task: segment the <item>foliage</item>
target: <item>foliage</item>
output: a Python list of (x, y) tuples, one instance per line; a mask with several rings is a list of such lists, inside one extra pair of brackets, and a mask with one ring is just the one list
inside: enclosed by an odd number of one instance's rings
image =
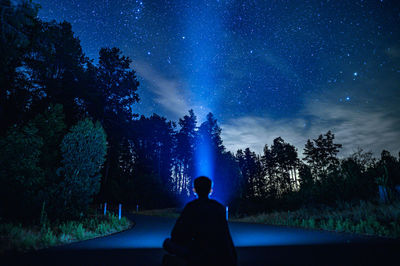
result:
[(93, 68), (93, 75), (89, 75), (88, 93), (86, 98), (87, 106), (87, 111), (96, 119), (100, 121), (107, 135), (109, 146), (107, 159), (103, 174), (104, 178), (100, 196), (109, 200), (116, 200), (113, 195), (120, 194), (125, 186), (120, 186), (117, 177), (128, 178), (126, 172), (122, 177), (119, 162), (120, 157), (125, 155), (126, 149), (122, 145), (128, 138), (131, 134), (133, 118), (137, 116), (133, 112), (133, 104), (139, 101), (139, 97), (136, 92), (139, 85), (135, 72), (131, 67), (131, 59), (121, 54), (121, 50), (117, 48), (102, 48), (99, 52), (99, 62), (98, 66)]
[(29, 88), (25, 70), (23, 67), (24, 55), (28, 53), (32, 44), (34, 37), (34, 29), (37, 22), (38, 5), (34, 4), (30, 1), (23, 1), (14, 5), (14, 1), (4, 0), (0, 4), (0, 89), (0, 135), (5, 133), (6, 129), (13, 125), (17, 121), (21, 121), (22, 117), (26, 114), (26, 107), (34, 94)]
[(307, 162), (311, 169), (313, 176), (318, 180), (324, 180), (328, 174), (335, 170), (339, 163), (339, 159), (337, 158), (337, 154), (342, 145), (333, 143), (334, 138), (334, 134), (330, 131), (325, 134), (320, 136), (312, 141), (308, 140), (305, 146), (304, 151), (305, 156), (303, 160)]
[(38, 129), (37, 135), (41, 137), (43, 141), (43, 146), (41, 150), (40, 162), (40, 166), (46, 173), (46, 178), (49, 179), (53, 178), (56, 174), (56, 170), (60, 165), (61, 161), (61, 157), (59, 149), (59, 145), (62, 139), (66, 132), (65, 117), (63, 110), (63, 106), (60, 104), (52, 105), (51, 103), (43, 112), (36, 115), (32, 121)]
[(38, 130), (33, 123), (28, 123), (27, 125), (18, 127), (12, 127), (3, 138), (0, 138), (0, 186), (1, 208), (2, 216), (17, 217), (17, 218), (30, 217), (32, 213), (40, 209), (42, 195), (40, 191), (44, 178), (44, 174), (39, 165), (40, 158), (43, 145), (43, 139), (37, 134)]
[(102, 216), (96, 216), (75, 221), (68, 221), (61, 223), (54, 223), (44, 227), (25, 227), (20, 224), (4, 223), (0, 223), (0, 254), (9, 250), (28, 251), (33, 249), (35, 250), (76, 241), (83, 240), (105, 235), (124, 230), (130, 227), (131, 223), (127, 218), (123, 217), (119, 220), (117, 216), (113, 214), (108, 214), (106, 217)]
[[(98, 174), (106, 153), (106, 137), (99, 123), (95, 125), (88, 119), (82, 121), (72, 128), (68, 134), (64, 136), (65, 129), (63, 109), (61, 105), (50, 105), (43, 114), (39, 114), (24, 126), (11, 128), (6, 135), (0, 139), (1, 154), (0, 159), (1, 208), (3, 215), (9, 218), (31, 218), (38, 219), (40, 213), (40, 223), (43, 224), (43, 217), (49, 215), (53, 219), (57, 216), (59, 218), (78, 213), (85, 209), (93, 194), (98, 192), (100, 178)], [(66, 205), (70, 205), (65, 210), (60, 208)]]
[(59, 207), (54, 203), (58, 202), (53, 199), (58, 197), (58, 193), (57, 188), (61, 181), (61, 178), (57, 174), (57, 169), (61, 167), (61, 154), (59, 146), (63, 137), (66, 133), (65, 116), (63, 110), (63, 106), (59, 104), (54, 105), (50, 104), (43, 112), (36, 115), (32, 120), (35, 125), (38, 129), (37, 135), (41, 137), (43, 141), (43, 145), (41, 149), (41, 153), (39, 163), (39, 167), (43, 170), (44, 178), (41, 187), (42, 202), (41, 205), (41, 213), (44, 213), (52, 218), (56, 215)]
[(69, 133), (65, 135), (61, 143), (60, 147), (62, 155), (62, 162), (63, 166), (59, 169), (59, 174), (63, 176), (64, 178), (59, 187), (60, 191), (60, 198), (63, 202), (62, 215), (76, 217), (86, 210), (94, 194), (98, 193), (100, 186), (100, 176), (99, 172), (105, 160), (107, 145), (105, 132), (99, 123), (94, 124), (89, 118), (79, 122), (69, 130)]
[(151, 117), (147, 118), (143, 116), (132, 124), (133, 129), (132, 135), (134, 136), (131, 140), (126, 142), (126, 161), (130, 164), (121, 164), (122, 176), (127, 177), (120, 179), (119, 185), (125, 189), (122, 190), (126, 196), (120, 200), (125, 200), (125, 202), (129, 202), (133, 205), (139, 204), (148, 208), (152, 208), (163, 205), (163, 202), (168, 202), (169, 192), (171, 189), (171, 180), (173, 160), (172, 151), (174, 149), (175, 141), (173, 134), (175, 125), (154, 113)]

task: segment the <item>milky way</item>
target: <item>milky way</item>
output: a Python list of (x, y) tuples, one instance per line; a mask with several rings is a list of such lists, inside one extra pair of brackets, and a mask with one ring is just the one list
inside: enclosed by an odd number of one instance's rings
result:
[(141, 101), (136, 108), (138, 113), (149, 115), (155, 112), (175, 121), (192, 108), (202, 121), (208, 111), (213, 112), (222, 126), (225, 145), (231, 150), (248, 146), (260, 153), (264, 144), (270, 144), (273, 138), (280, 136), (297, 146), (301, 150), (307, 138), (314, 138), (330, 129), (336, 134), (338, 141), (344, 144), (345, 151), (350, 152), (358, 146), (377, 153), (384, 148), (397, 153), (400, 149), (400, 11), (397, 1), (212, 1), (167, 1), (101, 0), (85, 1), (41, 0), (40, 17), (45, 20), (70, 21), (88, 57), (97, 59), (99, 47), (116, 46), (133, 59), (132, 68), (137, 71), (141, 85), (139, 91)]

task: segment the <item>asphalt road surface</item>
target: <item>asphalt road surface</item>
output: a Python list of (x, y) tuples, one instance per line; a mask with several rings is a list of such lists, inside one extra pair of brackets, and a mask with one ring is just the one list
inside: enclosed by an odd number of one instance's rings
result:
[[(239, 265), (400, 265), (400, 241), (349, 234), (257, 224), (230, 222), (229, 225), (234, 243), (237, 249)], [(127, 215), (136, 223), (133, 228), (123, 232), (108, 236), (25, 254), (10, 254), (3, 256), (1, 265), (145, 265), (160, 265), (164, 252), (161, 248), (164, 239), (169, 235), (175, 220), (171, 218), (156, 217), (139, 215)]]

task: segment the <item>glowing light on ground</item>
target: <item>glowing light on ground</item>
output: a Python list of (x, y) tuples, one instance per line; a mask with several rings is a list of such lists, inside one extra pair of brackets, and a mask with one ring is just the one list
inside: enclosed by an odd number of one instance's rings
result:
[[(235, 247), (279, 246), (306, 245), (337, 244), (343, 243), (358, 243), (372, 241), (369, 237), (350, 234), (338, 233), (322, 231), (293, 228), (247, 223), (230, 222), (229, 225)], [(64, 249), (124, 249), (147, 248), (161, 248), (164, 240), (168, 237), (175, 222), (174, 218), (167, 218), (147, 216), (139, 216), (132, 216), (136, 223), (133, 229), (120, 233), (106, 237), (76, 243), (62, 247)]]

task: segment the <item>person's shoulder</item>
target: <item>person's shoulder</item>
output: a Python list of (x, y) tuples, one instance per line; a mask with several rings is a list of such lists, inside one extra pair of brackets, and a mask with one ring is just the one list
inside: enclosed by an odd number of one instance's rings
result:
[(208, 199), (210, 200), (208, 201), (210, 205), (212, 205), (215, 209), (219, 209), (224, 211), (225, 209), (225, 208), (221, 203), (216, 200), (212, 199)]
[(186, 204), (184, 208), (185, 209), (190, 208), (195, 205), (196, 205), (196, 203), (197, 199), (196, 199), (194, 200), (193, 200), (187, 203)]
[(197, 206), (196, 200), (193, 200), (191, 201), (187, 203), (186, 203), (181, 212), (181, 214), (185, 214), (186, 215), (190, 213), (194, 213), (192, 212), (196, 210), (196, 204)]
[(197, 206), (202, 204), (202, 200), (200, 199), (195, 199), (187, 203), (186, 204), (184, 208), (185, 209), (191, 209), (196, 207)]
[(214, 205), (216, 205), (222, 207), (224, 206), (219, 202), (218, 201), (213, 199), (209, 199), (209, 202)]

